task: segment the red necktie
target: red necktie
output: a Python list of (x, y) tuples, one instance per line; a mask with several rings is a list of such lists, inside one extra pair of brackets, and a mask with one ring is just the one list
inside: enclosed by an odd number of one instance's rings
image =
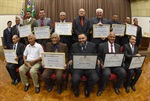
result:
[(45, 20), (41, 19), (41, 26), (44, 26), (44, 21)]
[(80, 22), (83, 28), (84, 24), (84, 20), (82, 16), (81, 18), (81, 22)]
[(111, 43), (111, 53), (113, 53), (113, 45)]

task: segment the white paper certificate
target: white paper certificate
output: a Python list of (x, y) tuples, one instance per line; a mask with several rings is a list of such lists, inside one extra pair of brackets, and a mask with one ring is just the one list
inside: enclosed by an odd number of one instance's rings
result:
[(140, 56), (142, 57), (132, 57), (131, 63), (130, 64), (129, 69), (139, 68), (142, 67), (143, 63), (145, 59), (145, 56)]
[(72, 22), (67, 22), (63, 23), (59, 22), (55, 22), (55, 32), (59, 34), (60, 35), (72, 35)]
[(104, 67), (118, 67), (122, 65), (122, 61), (123, 61), (124, 54), (106, 54), (105, 56)]
[(113, 32), (114, 32), (116, 36), (124, 36), (125, 30), (125, 25), (121, 24), (112, 24)]
[(45, 26), (41, 27), (34, 27), (34, 32), (36, 39), (45, 39), (50, 38), (50, 27), (48, 26)]
[(19, 33), (21, 38), (24, 37), (28, 37), (28, 35), (32, 33), (31, 30), (31, 25), (30, 24), (28, 25), (20, 26), (19, 29)]
[(101, 26), (100, 26), (96, 24), (94, 24), (93, 27), (93, 38), (97, 38), (106, 37), (109, 35), (110, 31), (110, 25), (108, 24), (104, 24)]
[(65, 61), (65, 53), (59, 53), (49, 52), (45, 52), (43, 53), (42, 54), (42, 63), (44, 64), (44, 68), (60, 69), (64, 69)]
[(137, 27), (133, 25), (129, 24), (127, 24), (126, 27), (126, 35), (135, 35), (136, 36), (137, 31)]
[(96, 65), (97, 55), (73, 55), (73, 69), (95, 69)]
[(5, 48), (4, 53), (4, 54), (6, 62), (16, 64), (18, 64), (18, 62), (14, 60), (17, 56), (16, 55), (16, 51), (14, 50), (6, 50)]

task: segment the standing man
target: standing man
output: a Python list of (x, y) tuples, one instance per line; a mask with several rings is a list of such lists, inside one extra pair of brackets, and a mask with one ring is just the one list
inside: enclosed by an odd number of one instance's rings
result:
[(16, 68), (20, 67), (24, 62), (23, 63), (23, 59), (24, 45), (23, 44), (19, 42), (19, 39), (17, 35), (14, 35), (12, 38), (13, 44), (10, 44), (10, 49), (16, 50), (16, 56), (18, 56), (14, 59), (18, 62), (18, 64), (8, 63), (6, 65), (7, 70), (12, 80), (11, 84), (16, 85), (19, 83), (19, 79), (20, 80), (18, 75), (16, 71)]
[[(62, 77), (64, 70), (60, 69), (54, 69), (46, 68), (43, 73), (42, 76), (42, 78), (45, 84), (45, 86), (48, 92), (50, 92), (52, 89), (54, 85), (54, 83), (51, 79), (50, 77), (52, 74), (53, 73), (57, 74), (56, 75), (57, 85), (57, 93), (60, 94), (62, 93), (62, 87), (63, 79)], [(61, 52), (65, 53), (66, 59), (67, 62), (68, 53), (68, 49), (66, 44), (59, 42), (60, 38), (58, 34), (57, 33), (53, 33), (51, 37), (52, 38), (52, 42), (48, 42), (46, 46), (46, 52)], [(64, 69), (66, 69), (66, 65), (65, 64)]]
[[(36, 27), (45, 26), (49, 26), (51, 31), (52, 31), (52, 22), (50, 18), (45, 17), (45, 14), (44, 9), (40, 9), (39, 13), (39, 17), (38, 21), (37, 19), (35, 23)], [(46, 46), (46, 44), (49, 40), (50, 41), (49, 37), (48, 39), (39, 39), (36, 41), (44, 46)], [(50, 31), (50, 33), (51, 33), (51, 32)], [(44, 33), (43, 32), (43, 34), (44, 34)]]
[(12, 22), (10, 21), (7, 22), (7, 27), (3, 32), (4, 45), (4, 49), (10, 49), (10, 44), (12, 44), (12, 35), (13, 37), (12, 32), (12, 27), (11, 29)]
[[(136, 69), (129, 69), (129, 68), (131, 61), (132, 57), (135, 56), (141, 56), (138, 52), (138, 47), (136, 45), (136, 36), (132, 36), (134, 35), (130, 36), (129, 43), (124, 45), (123, 50), (125, 57), (125, 69), (127, 72), (127, 79), (125, 83), (125, 89), (127, 93), (129, 93), (130, 87), (131, 87), (133, 91), (136, 91), (135, 85), (139, 78), (142, 72), (142, 71), (141, 67), (137, 67)], [(134, 74), (135, 72), (135, 74), (134, 78), (132, 78)]]
[[(72, 72), (72, 84), (74, 92), (74, 94), (77, 98), (79, 95), (79, 85), (82, 77), (84, 74), (87, 78), (87, 82), (85, 86), (84, 93), (86, 97), (89, 97), (90, 95), (90, 93), (93, 89), (95, 84), (98, 80), (98, 75), (96, 69), (73, 69)], [(92, 53), (90, 54), (96, 53), (95, 46), (95, 44), (91, 42), (87, 41), (87, 36), (85, 34), (82, 34), (78, 35), (78, 42), (74, 43), (72, 46), (71, 54), (72, 53), (82, 53), (87, 54)], [(72, 66), (72, 57), (69, 62), (69, 65)]]
[(142, 29), (138, 24), (138, 20), (139, 19), (135, 18), (133, 20), (135, 26), (137, 26), (137, 30), (136, 39), (136, 46), (140, 47), (138, 46), (141, 44), (142, 36)]
[(41, 56), (40, 54), (43, 52), (44, 52), (42, 46), (39, 44), (35, 42), (35, 36), (32, 34), (31, 33), (28, 37), (29, 44), (27, 45), (23, 54), (23, 56), (24, 64), (19, 68), (19, 72), (22, 83), (25, 85), (24, 90), (26, 92), (30, 86), (30, 85), (28, 81), (26, 73), (29, 71), (32, 79), (33, 79), (33, 83), (35, 87), (35, 92), (38, 93), (40, 92), (40, 86), (38, 82), (38, 71), (40, 66)]
[(99, 87), (97, 94), (97, 96), (100, 96), (104, 90), (111, 74), (111, 72), (117, 75), (117, 80), (114, 86), (113, 86), (116, 93), (118, 95), (120, 94), (119, 87), (120, 89), (122, 85), (125, 77), (126, 75), (126, 70), (125, 72), (124, 68), (120, 67), (114, 67), (108, 68), (110, 67), (104, 67), (103, 62), (104, 64), (105, 56), (108, 53), (120, 53), (120, 46), (118, 44), (114, 43), (115, 39), (115, 34), (111, 31), (108, 37), (108, 41), (99, 45), (99, 52), (98, 50), (99, 57), (101, 64), (101, 68), (102, 72), (100, 80)]
[(89, 30), (90, 20), (89, 19), (85, 17), (85, 13), (86, 14), (84, 9), (82, 8), (80, 9), (79, 10), (79, 14), (78, 12), (79, 16), (75, 18), (74, 17), (73, 24), (73, 36), (72, 34), (73, 43), (77, 42), (78, 40), (78, 35), (84, 33), (86, 34), (84, 35), (86, 35), (88, 39), (87, 39), (88, 41), (90, 37), (89, 34)]
[[(103, 18), (103, 9), (99, 8), (97, 9), (96, 10), (96, 15), (97, 17), (92, 18), (90, 22), (90, 29), (92, 30), (93, 26), (93, 24), (99, 24), (97, 25), (102, 26), (104, 24), (109, 24), (109, 21), (107, 19)], [(93, 38), (93, 34), (92, 36), (91, 38), (91, 42), (92, 42), (96, 44), (96, 48), (98, 51), (98, 46), (101, 42), (102, 43), (106, 41), (106, 38), (102, 37), (104, 38)], [(92, 35), (92, 31), (91, 32)]]

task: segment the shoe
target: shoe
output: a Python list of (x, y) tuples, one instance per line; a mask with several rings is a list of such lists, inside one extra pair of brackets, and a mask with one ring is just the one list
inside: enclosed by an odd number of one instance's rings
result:
[(129, 93), (130, 88), (129, 87), (125, 87), (126, 93)]
[(97, 92), (97, 96), (100, 96), (102, 93), (102, 91), (98, 90)]
[(14, 83), (14, 85), (17, 85), (19, 83), (19, 79), (16, 79)]
[(46, 90), (49, 92), (51, 92), (54, 86), (54, 84), (51, 84), (49, 88)]
[(78, 97), (79, 97), (79, 90), (75, 90), (74, 93), (75, 96)]
[(59, 94), (63, 93), (62, 92), (62, 89), (58, 89), (57, 92)]
[(38, 94), (40, 91), (40, 87), (36, 87), (35, 90), (36, 93)]
[(90, 96), (90, 92), (86, 89), (84, 91), (85, 97), (89, 97)]
[(131, 86), (131, 88), (133, 91), (137, 91), (136, 90), (135, 86)]
[(11, 84), (14, 84), (15, 82), (15, 80), (12, 80)]
[(29, 89), (30, 85), (30, 83), (27, 87), (25, 84), (24, 90), (25, 92)]
[(119, 95), (120, 93), (119, 89), (118, 88), (114, 88), (116, 94)]

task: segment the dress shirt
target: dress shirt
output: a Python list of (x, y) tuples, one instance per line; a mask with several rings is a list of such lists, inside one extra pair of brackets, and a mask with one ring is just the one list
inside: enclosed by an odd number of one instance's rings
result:
[(108, 45), (109, 53), (113, 53), (111, 51), (111, 45), (114, 45), (112, 46), (113, 52), (114, 54), (115, 52), (115, 50), (114, 43), (111, 44), (108, 40)]

